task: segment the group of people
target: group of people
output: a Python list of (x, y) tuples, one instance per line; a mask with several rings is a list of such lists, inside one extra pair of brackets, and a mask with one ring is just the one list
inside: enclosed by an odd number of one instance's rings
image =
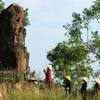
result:
[[(82, 97), (85, 98), (82, 100), (86, 100), (85, 97), (86, 99), (87, 91), (87, 86), (88, 78), (86, 77), (82, 77), (83, 83), (80, 90), (81, 90)], [(94, 87), (95, 95), (95, 96), (100, 98), (99, 95), (100, 97), (100, 79), (97, 77), (96, 77), (93, 79), (95, 83)], [(69, 88), (69, 95), (71, 92), (71, 77), (69, 76), (65, 76), (66, 80), (66, 83), (65, 88)]]
[[(45, 70), (43, 70), (46, 77), (45, 76), (45, 81), (47, 88), (51, 89), (52, 85), (52, 65), (48, 64), (47, 66), (47, 70), (43, 69)], [(87, 86), (88, 78), (86, 77), (82, 77), (83, 83), (81, 87), (81, 93), (83, 97), (86, 97), (87, 91)], [(95, 86), (94, 87), (95, 93), (97, 96), (100, 95), (100, 79), (97, 77), (96, 76), (93, 80), (95, 81)], [(71, 92), (71, 77), (69, 76), (65, 76), (66, 80), (65, 86), (64, 84), (65, 89), (68, 89), (69, 91), (69, 95)]]

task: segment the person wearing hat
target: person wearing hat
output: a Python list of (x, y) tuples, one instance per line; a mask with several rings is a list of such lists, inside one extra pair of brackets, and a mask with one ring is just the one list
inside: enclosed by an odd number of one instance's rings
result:
[(86, 98), (87, 89), (87, 85), (88, 79), (87, 77), (82, 77), (82, 79), (84, 82), (81, 87), (81, 92), (82, 96), (84, 99), (83, 100)]
[(94, 79), (95, 83), (95, 87), (94, 85), (96, 95), (99, 96), (100, 96), (100, 81), (98, 77), (95, 77)]
[(45, 74), (45, 78), (46, 86), (47, 88), (51, 89), (52, 85), (52, 65), (48, 64), (47, 65), (47, 72), (45, 69), (43, 70)]
[(65, 76), (66, 80), (65, 87), (66, 90), (69, 90), (69, 95), (71, 92), (71, 77), (69, 76)]

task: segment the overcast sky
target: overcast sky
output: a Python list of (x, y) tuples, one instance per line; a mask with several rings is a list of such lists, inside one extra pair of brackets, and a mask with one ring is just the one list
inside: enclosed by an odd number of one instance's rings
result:
[[(27, 35), (25, 41), (27, 49), (30, 54), (29, 65), (31, 69), (31, 70), (35, 70), (41, 72), (42, 75), (43, 73), (43, 71), (42, 70), (46, 68), (46, 64), (50, 63), (49, 62), (46, 57), (48, 51), (55, 47), (57, 44), (58, 43), (64, 40), (68, 37), (64, 36), (64, 34), (66, 31), (62, 26), (71, 21), (72, 17), (71, 17), (73, 12), (78, 12), (76, 13), (82, 12), (85, 7), (87, 7), (89, 8), (94, 0), (3, 0), (5, 3), (5, 8), (7, 8), (10, 4), (14, 3), (18, 3), (19, 5), (23, 7), (23, 9), (28, 8), (29, 10), (29, 14), (30, 26), (26, 27), (27, 31)], [(85, 36), (84, 38), (86, 38)]]

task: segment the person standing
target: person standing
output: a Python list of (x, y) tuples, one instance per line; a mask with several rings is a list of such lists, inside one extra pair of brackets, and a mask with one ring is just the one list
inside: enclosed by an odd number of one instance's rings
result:
[(95, 96), (97, 100), (100, 100), (100, 79), (97, 77), (96, 77), (93, 79), (95, 82), (94, 88), (95, 92)]
[(43, 70), (45, 75), (45, 79), (46, 87), (50, 89), (51, 89), (52, 85), (52, 65), (48, 64), (47, 65), (47, 72), (45, 69)]
[(87, 77), (82, 77), (84, 83), (82, 84), (81, 88), (81, 92), (83, 100), (86, 100), (87, 89), (87, 85), (88, 79)]
[(65, 76), (66, 80), (65, 87), (65, 89), (68, 93), (68, 90), (70, 95), (71, 91), (71, 77), (69, 76)]

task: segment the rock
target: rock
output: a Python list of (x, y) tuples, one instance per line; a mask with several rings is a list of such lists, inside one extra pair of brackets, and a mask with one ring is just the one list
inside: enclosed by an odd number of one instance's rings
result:
[(29, 57), (29, 53), (27, 51), (27, 47), (25, 47), (25, 41), (26, 33), (26, 29), (24, 27), (24, 12), (23, 8), (19, 5), (14, 3), (15, 4), (12, 4), (7, 8), (0, 13), (0, 62), (2, 62), (2, 67), (0, 67), (0, 70), (16, 70), (16, 72), (21, 73), (23, 73), (26, 69), (27, 65), (28, 67)]

